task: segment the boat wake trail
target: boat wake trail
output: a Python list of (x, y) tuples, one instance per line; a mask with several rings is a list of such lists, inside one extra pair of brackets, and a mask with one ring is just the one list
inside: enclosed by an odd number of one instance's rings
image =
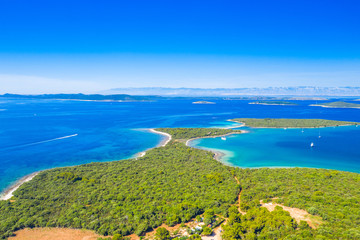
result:
[(45, 143), (59, 140), (69, 138), (78, 136), (78, 134), (73, 134), (71, 135), (65, 136), (52, 139), (41, 141), (36, 142), (32, 143), (24, 144), (15, 146), (7, 147), (5, 148), (0, 150), (0, 151), (3, 150), (7, 150), (19, 148), (31, 146)]

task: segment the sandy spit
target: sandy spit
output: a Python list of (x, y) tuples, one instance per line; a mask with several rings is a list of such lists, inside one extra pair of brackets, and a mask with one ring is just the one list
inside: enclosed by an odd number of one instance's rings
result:
[[(167, 137), (159, 143), (156, 147), (163, 147), (165, 146), (171, 141), (172, 137), (170, 134), (163, 132), (158, 131), (154, 129), (146, 129), (149, 131), (153, 133), (158, 134), (165, 136)], [(136, 155), (135, 159), (142, 157), (146, 155), (146, 151), (150, 149), (148, 149), (144, 151), (137, 154)]]

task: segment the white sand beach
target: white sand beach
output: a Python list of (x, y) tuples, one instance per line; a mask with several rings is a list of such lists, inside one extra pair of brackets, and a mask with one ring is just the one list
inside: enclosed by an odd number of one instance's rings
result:
[[(149, 131), (153, 133), (158, 134), (165, 136), (167, 137), (163, 139), (156, 147), (163, 147), (165, 146), (171, 141), (172, 137), (170, 134), (163, 132), (157, 131), (154, 129), (146, 129)], [(147, 150), (150, 150), (148, 149), (144, 151), (137, 154), (136, 155), (135, 157), (136, 159), (142, 157), (146, 155)]]
[(22, 184), (31, 180), (38, 174), (39, 174), (39, 172), (36, 172), (29, 174), (18, 180), (18, 181), (3, 192), (2, 192), (0, 196), (0, 200), (9, 200), (13, 195), (13, 194)]
[(167, 138), (160, 142), (157, 146), (157, 147), (161, 147), (165, 146), (171, 141), (172, 137), (170, 134), (163, 132), (158, 131), (154, 129), (149, 129), (149, 131), (157, 134), (160, 134), (167, 137)]

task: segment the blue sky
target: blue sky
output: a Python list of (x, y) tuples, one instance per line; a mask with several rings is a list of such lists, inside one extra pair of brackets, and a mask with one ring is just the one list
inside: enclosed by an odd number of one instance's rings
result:
[(228, 1), (136, 1), (49, 1), (1, 0), (0, 6), (0, 92), (34, 93), (49, 92), (94, 92), (117, 87), (148, 87), (152, 86), (175, 87), (256, 87), (279, 86), (360, 86), (360, 5), (359, 1)]

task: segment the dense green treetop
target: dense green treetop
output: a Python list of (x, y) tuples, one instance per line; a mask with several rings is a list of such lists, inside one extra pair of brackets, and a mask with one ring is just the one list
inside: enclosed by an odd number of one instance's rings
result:
[(155, 237), (156, 235), (156, 240), (170, 240), (170, 233), (166, 228), (162, 227), (161, 227), (157, 229), (156, 232)]
[(145, 156), (138, 159), (101, 163), (94, 163), (71, 167), (59, 168), (43, 171), (32, 180), (24, 184), (14, 193), (13, 202), (7, 201), (0, 201), (0, 236), (5, 237), (10, 235), (12, 231), (26, 227), (60, 227), (83, 228), (94, 230), (103, 235), (121, 234), (123, 236), (133, 233), (140, 235), (146, 231), (165, 223), (171, 226), (178, 223), (187, 222), (208, 209), (213, 209), (217, 213), (226, 215), (227, 209), (236, 199), (239, 191), (239, 187), (230, 172), (228, 167), (214, 160), (211, 152), (187, 147), (183, 144), (178, 142), (172, 142), (167, 146), (149, 150)]
[(286, 239), (312, 239), (316, 237), (319, 239), (360, 239), (360, 174), (333, 170), (306, 168), (272, 168), (246, 169), (236, 168), (235, 173), (239, 180), (242, 188), (241, 203), (241, 207), (243, 211), (248, 211), (255, 208), (258, 208), (260, 200), (269, 201), (273, 201), (291, 207), (303, 209), (314, 215), (321, 217), (324, 222), (317, 230), (303, 229), (302, 232), (306, 232), (312, 236), (307, 238), (303, 233), (297, 232), (291, 233), (292, 237)]
[(297, 231), (298, 224), (296, 222), (290, 215), (289, 212), (285, 211), (280, 207), (276, 207), (274, 211), (270, 212), (265, 208), (255, 208), (249, 209), (247, 213), (243, 215), (238, 212), (234, 211), (230, 211), (228, 224), (223, 226), (224, 232), (222, 238), (226, 240), (239, 239), (281, 239), (292, 234), (303, 234), (303, 231)]
[(360, 124), (360, 123), (355, 122), (339, 121), (319, 119), (279, 119), (267, 118), (263, 119), (251, 118), (236, 118), (231, 120), (236, 122), (243, 123), (247, 126), (251, 127), (274, 128), (305, 128), (324, 127), (337, 126), (356, 125)]
[(171, 135), (173, 139), (190, 139), (200, 137), (206, 137), (219, 136), (228, 134), (233, 133), (241, 133), (241, 131), (239, 130), (226, 129), (214, 128), (158, 128), (157, 131), (165, 132), (170, 134)]

